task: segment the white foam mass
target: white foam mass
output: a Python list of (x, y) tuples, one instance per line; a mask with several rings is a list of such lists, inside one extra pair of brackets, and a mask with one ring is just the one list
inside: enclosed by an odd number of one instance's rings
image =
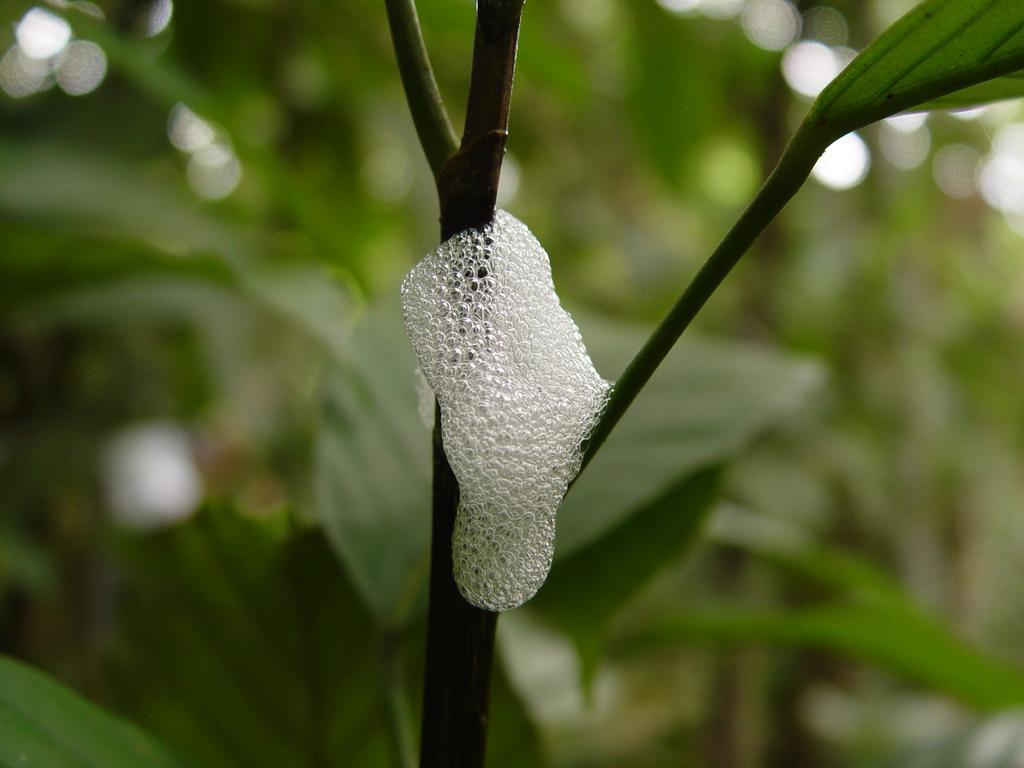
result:
[(571, 316), (562, 308), (553, 285), (548, 254), (524, 224), (500, 209), (489, 227), (460, 232), (423, 259), (407, 274), (401, 288), (405, 325), (423, 374), (439, 400), (445, 450), (461, 491), (453, 537), (454, 577), (463, 596), (477, 607), (498, 611), (517, 607), (533, 596), (546, 578), (553, 556), (556, 509), (581, 465), (582, 449), (606, 400), (610, 385), (597, 374)]

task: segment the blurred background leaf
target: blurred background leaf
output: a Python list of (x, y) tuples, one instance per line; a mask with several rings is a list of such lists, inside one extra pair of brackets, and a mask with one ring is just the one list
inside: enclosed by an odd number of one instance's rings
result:
[[(598, 537), (666, 491), (681, 478), (702, 466), (729, 458), (779, 420), (783, 420), (807, 400), (822, 383), (822, 372), (813, 363), (779, 356), (757, 347), (690, 336), (679, 344), (657, 372), (597, 456), (573, 486), (558, 514), (558, 556), (564, 556)], [(645, 329), (580, 318), (580, 327), (597, 368), (613, 380), (646, 338)]]
[(723, 608), (701, 609), (689, 615), (667, 615), (643, 632), (634, 642), (643, 646), (687, 642), (705, 642), (718, 644), (759, 642), (816, 646), (860, 657), (934, 688), (947, 691), (982, 709), (1019, 706), (1024, 699), (1024, 679), (1019, 670), (973, 652), (950, 637), (937, 625), (911, 613), (881, 608), (828, 606), (797, 613), (778, 615), (751, 610)]
[(317, 514), (367, 604), (383, 622), (398, 625), (424, 599), (429, 560), (430, 511), (430, 432), (417, 411), (416, 362), (406, 338), (397, 301), (385, 301), (365, 314), (352, 337), (352, 355), (346, 362), (328, 368), (322, 383), (322, 418), (317, 437), (315, 469)]
[(44, 765), (60, 768), (89, 764), (99, 764), (112, 767), (167, 768), (191, 765), (174, 756), (161, 745), (133, 726), (107, 714), (37, 671), (6, 657), (0, 657), (0, 705), (3, 715), (0, 719), (0, 758), (8, 765)]

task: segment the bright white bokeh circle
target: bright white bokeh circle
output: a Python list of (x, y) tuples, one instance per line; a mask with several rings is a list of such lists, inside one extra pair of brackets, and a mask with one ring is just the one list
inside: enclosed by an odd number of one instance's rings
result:
[(844, 190), (854, 188), (865, 179), (870, 168), (871, 160), (870, 150), (865, 142), (855, 133), (850, 133), (838, 140), (828, 147), (812, 170), (812, 175), (818, 182), (831, 189)]

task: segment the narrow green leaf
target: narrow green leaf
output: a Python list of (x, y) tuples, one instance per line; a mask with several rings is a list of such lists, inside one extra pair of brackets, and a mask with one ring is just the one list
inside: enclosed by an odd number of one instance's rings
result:
[(921, 109), (943, 109), (954, 110), (982, 106), (990, 103), (1014, 99), (1024, 98), (1024, 72), (1018, 72), (981, 83), (932, 100), (923, 105)]
[(907, 608), (912, 604), (901, 586), (874, 563), (863, 557), (813, 542), (799, 529), (763, 515), (738, 510), (730, 506), (723, 506), (717, 510), (708, 532), (709, 541), (723, 546), (738, 549), (763, 560), (790, 574), (804, 584), (814, 584), (838, 594), (865, 601)]
[(811, 647), (859, 658), (937, 690), (944, 691), (979, 709), (991, 710), (1024, 704), (1024, 671), (968, 646), (935, 621), (906, 610), (884, 607), (829, 606), (787, 613), (727, 608), (666, 615), (629, 642), (630, 649), (695, 643), (721, 645), (771, 644), (786, 647)]
[(822, 93), (813, 106), (807, 121), (830, 140), (882, 118), (920, 105), (986, 81), (1024, 69), (1024, 4), (1017, 0), (926, 0), (900, 19), (863, 51)]
[(97, 765), (106, 768), (178, 768), (188, 765), (136, 727), (103, 711), (45, 675), (12, 659), (0, 655), (0, 765), (30, 768), (90, 768)]

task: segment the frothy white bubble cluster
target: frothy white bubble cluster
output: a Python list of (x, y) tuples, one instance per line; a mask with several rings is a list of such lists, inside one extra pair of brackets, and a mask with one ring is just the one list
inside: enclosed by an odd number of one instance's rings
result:
[(454, 577), (465, 599), (479, 607), (496, 611), (517, 607), (533, 596), (546, 578), (553, 555), (556, 511), (582, 460), (581, 448), (605, 403), (610, 385), (597, 374), (571, 316), (561, 306), (553, 285), (548, 255), (525, 225), (506, 212), (498, 211), (492, 224), (481, 230), (468, 230), (449, 239), (410, 270), (402, 285), (402, 306), (406, 328), (425, 378), (438, 397), (446, 453), (461, 490), (453, 538)]

